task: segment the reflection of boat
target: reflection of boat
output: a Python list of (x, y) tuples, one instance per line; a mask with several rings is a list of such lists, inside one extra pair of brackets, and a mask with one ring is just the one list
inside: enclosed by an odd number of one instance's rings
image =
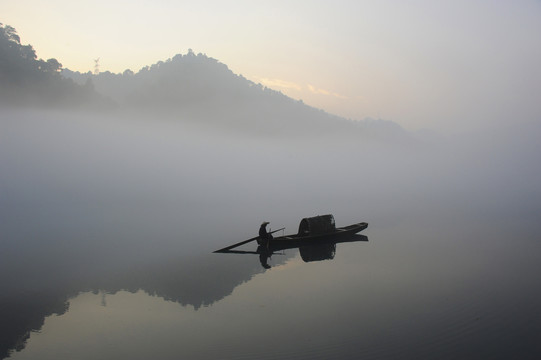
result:
[(307, 245), (299, 247), (300, 256), (304, 262), (320, 261), (325, 260), (333, 260), (336, 253), (336, 243), (320, 243), (322, 244)]
[(318, 240), (306, 241), (272, 241), (267, 245), (259, 245), (256, 251), (230, 250), (220, 250), (215, 252), (219, 253), (240, 254), (252, 254), (259, 255), (260, 261), (263, 267), (270, 268), (268, 264), (268, 259), (273, 255), (285, 250), (298, 248), (303, 262), (309, 262), (334, 259), (336, 252), (336, 244), (339, 243), (364, 241), (368, 241), (367, 236), (356, 234), (351, 235), (344, 235), (337, 237), (330, 236), (318, 238)]
[(317, 258), (316, 254), (325, 251), (327, 254), (332, 246), (335, 250), (336, 243), (341, 243), (363, 241), (368, 241), (367, 237), (363, 235), (353, 234), (348, 235), (342, 235), (337, 237), (331, 236), (317, 238), (313, 238), (310, 240), (302, 240), (288, 241), (278, 238), (274, 239), (278, 241), (271, 240), (268, 246), (262, 245), (258, 246), (258, 253), (265, 249), (270, 252), (277, 252), (282, 250), (299, 248), (302, 257), (308, 259)]

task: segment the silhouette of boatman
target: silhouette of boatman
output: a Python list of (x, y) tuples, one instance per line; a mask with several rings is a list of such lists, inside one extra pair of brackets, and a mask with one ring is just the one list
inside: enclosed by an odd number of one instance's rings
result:
[(273, 239), (272, 234), (268, 233), (266, 227), (269, 223), (270, 222), (263, 222), (260, 227), (259, 232), (259, 237), (257, 241), (259, 245), (264, 245), (268, 247), (269, 241), (269, 240)]

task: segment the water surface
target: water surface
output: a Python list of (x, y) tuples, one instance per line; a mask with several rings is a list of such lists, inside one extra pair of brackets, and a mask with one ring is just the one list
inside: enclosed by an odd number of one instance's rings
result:
[[(511, 156), (498, 144), (492, 151), (472, 141), (452, 151), (424, 144), (404, 148), (373, 142), (316, 138), (284, 138), (219, 133), (192, 124), (57, 114), (3, 114), (0, 148), (2, 196), (0, 210), (2, 230), (0, 272), (1, 356), (16, 359), (124, 359), (171, 358), (210, 359), (281, 358), (285, 359), (478, 358), (539, 358), (541, 325), (540, 250), (537, 222), (540, 213), (539, 168), (534, 161), (537, 149), (526, 145)], [(213, 254), (216, 249), (255, 236), (261, 221), (270, 221), (272, 228), (286, 227), (285, 233), (294, 233), (302, 217), (333, 213), (338, 227), (365, 220), (367, 241), (337, 244), (333, 260), (304, 262), (296, 249), (272, 255), (269, 269), (262, 268), (257, 255)], [(241, 248), (252, 252), (257, 246), (252, 242)]]

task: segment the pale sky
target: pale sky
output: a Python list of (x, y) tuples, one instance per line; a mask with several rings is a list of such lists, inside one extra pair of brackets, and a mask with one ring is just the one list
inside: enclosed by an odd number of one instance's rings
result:
[(204, 53), (227, 65), (232, 71), (315, 107), (352, 119), (377, 118), (394, 121), (409, 130), (464, 131), (488, 125), (541, 120), (541, 1), (537, 0), (395, 0), (270, 1), (164, 0), (0, 0), (0, 22), (16, 28), (23, 44), (32, 44), (39, 58), (56, 58), (67, 68), (84, 72), (94, 69), (94, 59), (100, 57), (100, 71), (121, 72), (128, 68), (134, 71), (191, 49), (196, 53)]

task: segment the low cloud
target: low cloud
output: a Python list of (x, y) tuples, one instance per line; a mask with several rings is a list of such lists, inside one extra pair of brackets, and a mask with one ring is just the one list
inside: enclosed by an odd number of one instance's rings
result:
[(299, 92), (308, 90), (312, 94), (329, 96), (341, 99), (349, 99), (349, 97), (341, 94), (316, 87), (310, 84), (303, 85), (290, 81), (280, 79), (262, 78), (257, 79), (261, 84), (271, 88), (279, 88), (283, 89), (299, 91)]
[(348, 99), (348, 97), (340, 94), (338, 93), (332, 92), (324, 89), (318, 88), (310, 84), (307, 85), (307, 86), (310, 92), (314, 93), (315, 94), (322, 95), (331, 96), (342, 99)]
[(268, 87), (275, 88), (275, 87), (289, 89), (300, 91), (302, 90), (302, 86), (296, 83), (284, 80), (279, 79), (259, 78), (259, 82), (264, 85)]

